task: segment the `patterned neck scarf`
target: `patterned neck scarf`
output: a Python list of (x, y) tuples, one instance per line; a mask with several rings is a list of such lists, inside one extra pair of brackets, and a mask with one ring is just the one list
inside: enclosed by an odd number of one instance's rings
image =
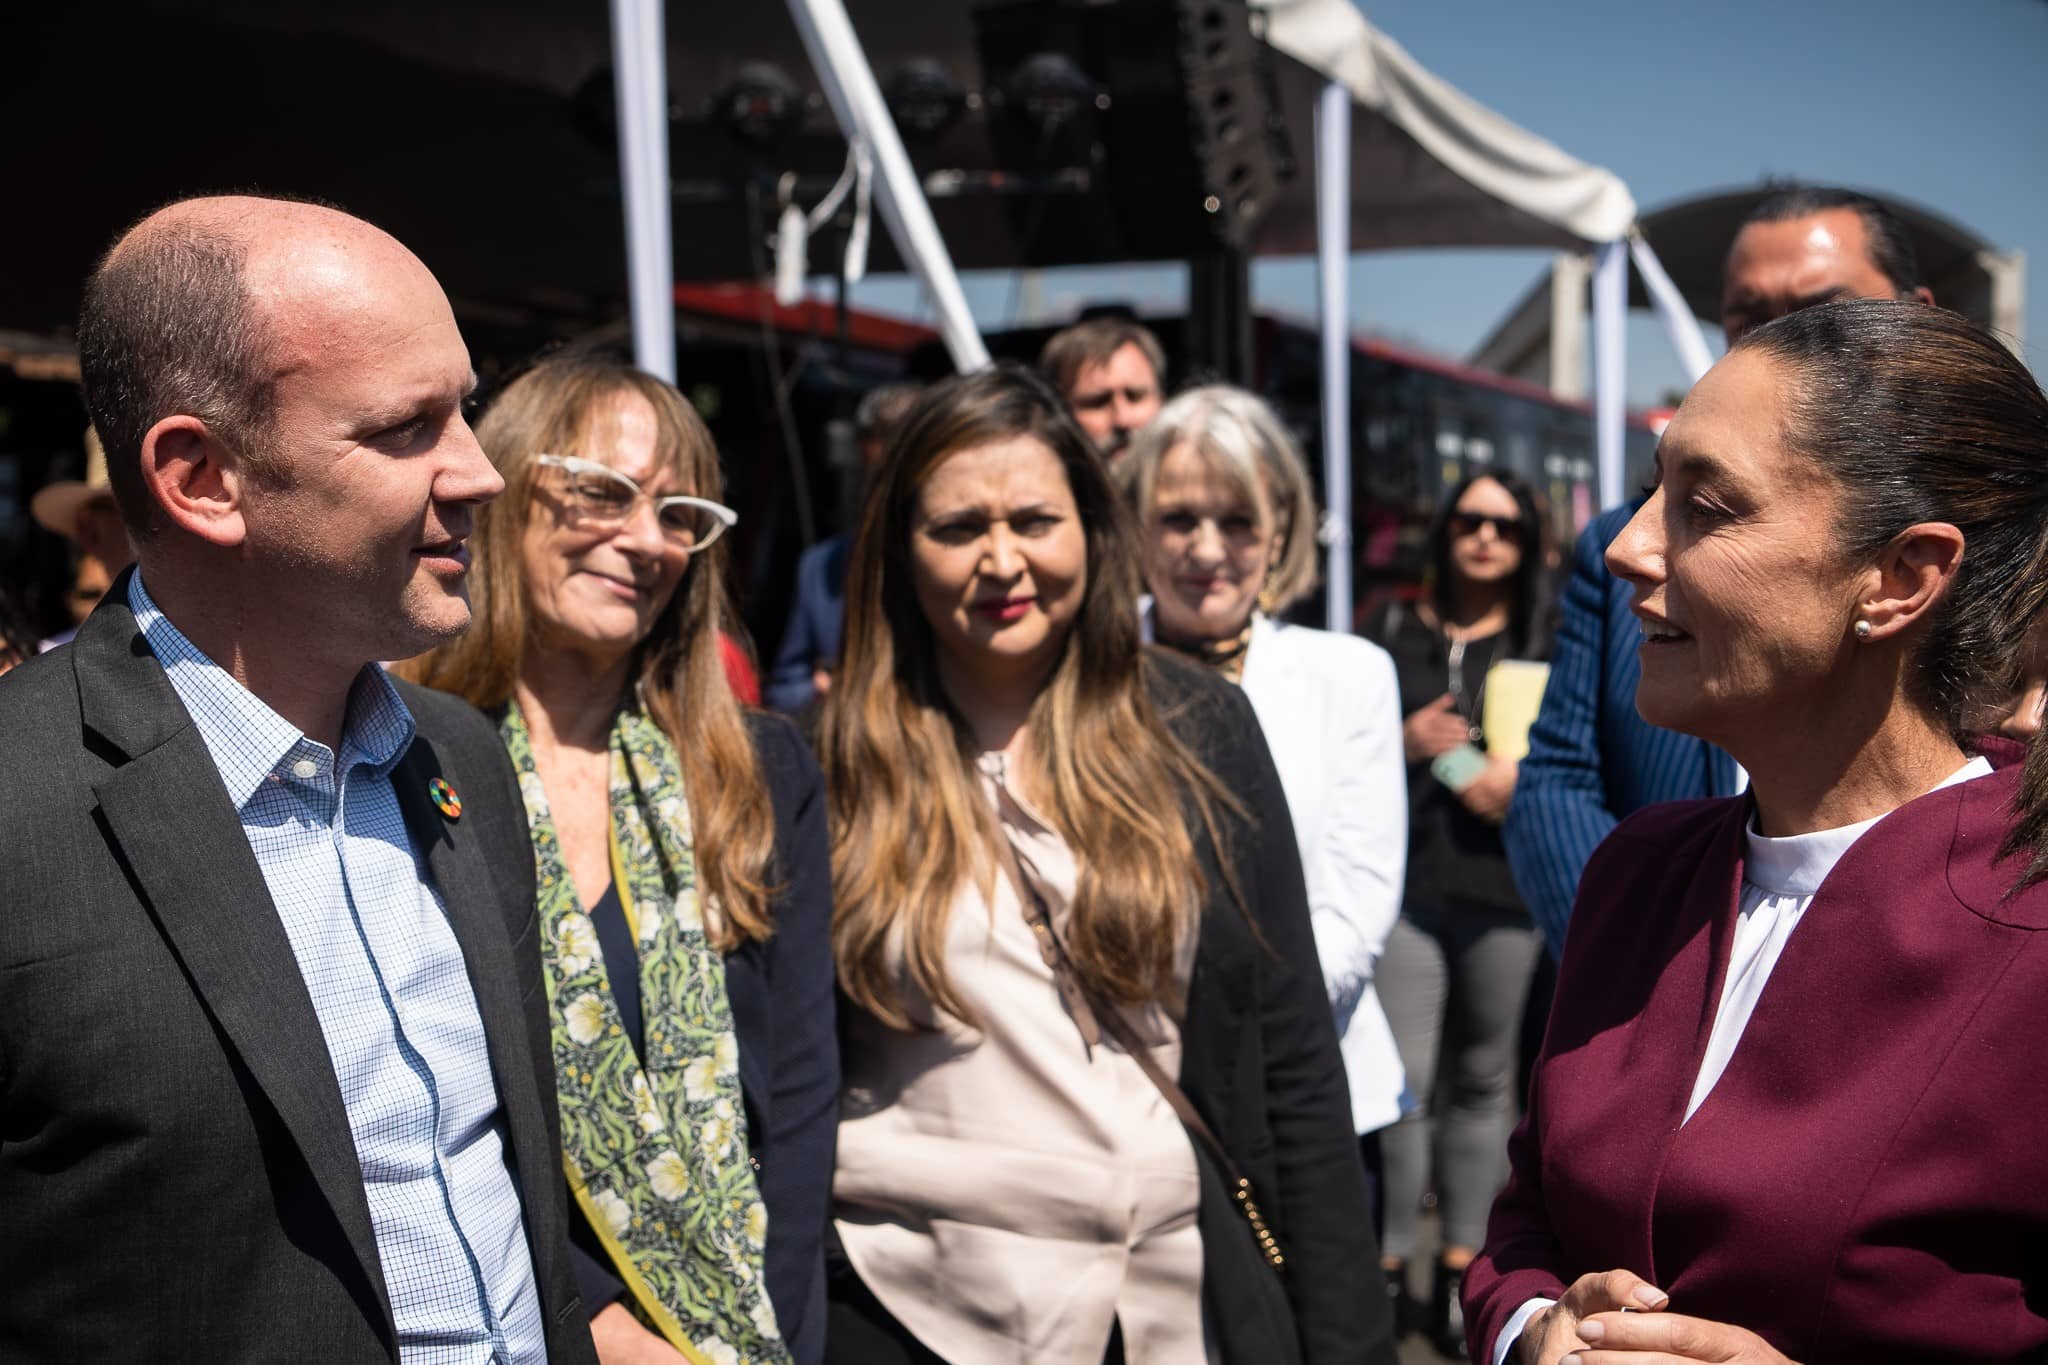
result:
[(540, 937), (549, 996), (566, 1176), (575, 1199), (612, 1258), (636, 1315), (696, 1365), (786, 1365), (790, 1358), (768, 1299), (763, 1272), (766, 1220), (746, 1146), (736, 1040), (721, 956), (707, 937), (697, 889), (691, 824), (676, 753), (664, 733), (639, 709), (622, 709), (609, 736), (614, 878), (639, 955), (645, 1058), (643, 1067), (621, 1022), (597, 936), (569, 877), (521, 712), (513, 702), (500, 727), (517, 773), (535, 850)]
[(1241, 630), (1229, 637), (1219, 640), (1192, 640), (1171, 635), (1158, 625), (1155, 615), (1154, 636), (1157, 643), (1216, 671), (1233, 683), (1241, 683), (1248, 651), (1255, 625), (1255, 618), (1249, 619)]

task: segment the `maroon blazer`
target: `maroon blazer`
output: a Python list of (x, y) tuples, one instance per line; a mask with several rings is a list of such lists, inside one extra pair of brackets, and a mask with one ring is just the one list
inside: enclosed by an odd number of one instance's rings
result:
[(1798, 1362), (1978, 1362), (2041, 1358), (2048, 1350), (2048, 932), (2048, 883), (2006, 899), (2018, 862), (1994, 863), (2020, 773), (2013, 768), (1923, 796), (1885, 818), (1848, 851), (1821, 887), (1777, 963), (1729, 1066), (1690, 1122), (1680, 1125), (1716, 1013), (1738, 909), (1748, 797), (1649, 807), (1618, 826), (1587, 865), (1525, 1119), (1510, 1142), (1512, 1178), (1492, 1211), (1486, 1246), (1464, 1281), (1472, 1359), (1485, 1362), (1505, 1321), (1530, 1296), (1556, 1297), (1579, 1274), (1626, 1267), (1672, 1294), (1671, 1311), (1746, 1326)]

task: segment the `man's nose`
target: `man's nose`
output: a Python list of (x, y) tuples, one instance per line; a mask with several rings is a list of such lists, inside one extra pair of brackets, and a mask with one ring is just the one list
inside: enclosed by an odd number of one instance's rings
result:
[(505, 488), (503, 477), (483, 450), (465, 419), (458, 414), (450, 424), (444, 441), (447, 463), (435, 490), (438, 500), (484, 503), (495, 499)]

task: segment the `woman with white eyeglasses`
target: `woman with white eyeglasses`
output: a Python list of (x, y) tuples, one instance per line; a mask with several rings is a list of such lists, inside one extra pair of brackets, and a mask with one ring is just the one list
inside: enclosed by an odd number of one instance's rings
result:
[(604, 357), (554, 356), (506, 387), (476, 432), (507, 488), (480, 516), (471, 632), (406, 667), (417, 680), (458, 693), (496, 717), (519, 774), (536, 855), (540, 931), (577, 1265), (601, 1360), (817, 1362), (823, 1349), (822, 1237), (832, 1174), (838, 1090), (828, 867), (821, 775), (789, 723), (741, 708), (721, 663), (720, 630), (733, 622), (718, 542), (738, 517), (715, 500), (723, 483), (712, 436), (672, 386)]

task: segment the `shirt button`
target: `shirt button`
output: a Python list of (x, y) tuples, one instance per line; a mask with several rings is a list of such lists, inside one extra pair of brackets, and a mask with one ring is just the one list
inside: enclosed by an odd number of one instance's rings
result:
[(310, 780), (318, 774), (318, 766), (314, 761), (302, 758), (294, 763), (292, 770), (295, 776), (303, 780)]

